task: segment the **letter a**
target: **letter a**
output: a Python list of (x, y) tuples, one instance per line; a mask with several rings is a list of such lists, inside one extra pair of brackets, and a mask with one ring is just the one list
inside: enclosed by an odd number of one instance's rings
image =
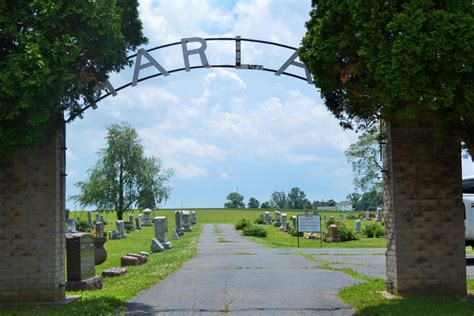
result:
[[(148, 52), (144, 49), (142, 48), (137, 51), (137, 55), (135, 65), (133, 78), (132, 83), (132, 87), (137, 85), (138, 81), (139, 75), (140, 70), (153, 66), (159, 70), (164, 76), (168, 76), (169, 74)], [(141, 61), (143, 55), (149, 62), (142, 65)]]
[(279, 76), (291, 65), (299, 67), (304, 69), (306, 74), (307, 82), (310, 84), (314, 83), (313, 82), (310, 74), (304, 63), (295, 61), (298, 56), (298, 52), (296, 50), (292, 55), (281, 67), (275, 74), (275, 75)]

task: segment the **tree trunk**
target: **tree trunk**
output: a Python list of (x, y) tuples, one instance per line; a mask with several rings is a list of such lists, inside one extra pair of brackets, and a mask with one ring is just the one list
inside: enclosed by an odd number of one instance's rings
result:
[(466, 295), (466, 285), (464, 213), (462, 194), (460, 144), (454, 140), (442, 142), (435, 137), (433, 122), (426, 118), (421, 119), (385, 122), (383, 130), (386, 137), (386, 143), (383, 147), (384, 165), (384, 179), (385, 229), (387, 241), (386, 263), (387, 267), (387, 291), (397, 295)]

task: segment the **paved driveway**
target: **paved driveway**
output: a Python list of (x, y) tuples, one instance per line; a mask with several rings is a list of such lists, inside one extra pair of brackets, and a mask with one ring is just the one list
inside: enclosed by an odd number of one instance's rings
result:
[(198, 255), (186, 263), (183, 267), (155, 286), (143, 292), (126, 304), (128, 314), (207, 315), (211, 314), (252, 315), (352, 315), (351, 308), (339, 301), (337, 296), (339, 289), (361, 282), (343, 273), (315, 268), (321, 263), (309, 260), (294, 251), (268, 248), (239, 236), (231, 225), (208, 225), (204, 226), (198, 245)]
[[(385, 278), (385, 249), (332, 249), (328, 248), (318, 249), (286, 249), (268, 248), (238, 235), (232, 226), (224, 224), (217, 225), (207, 224), (203, 229), (198, 245), (198, 255), (186, 263), (183, 267), (155, 286), (141, 293), (126, 304), (127, 314), (134, 315), (164, 314), (171, 315), (352, 315), (351, 309), (340, 301), (337, 296), (340, 289), (363, 281), (352, 278), (344, 273), (316, 268), (323, 262), (329, 261), (332, 267), (348, 267), (366, 275)], [(474, 265), (467, 265), (468, 277), (474, 277)], [(316, 261), (306, 259), (301, 253), (311, 255)]]

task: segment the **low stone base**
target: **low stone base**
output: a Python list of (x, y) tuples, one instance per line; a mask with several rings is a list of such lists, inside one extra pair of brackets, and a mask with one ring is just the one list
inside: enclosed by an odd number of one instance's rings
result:
[(163, 245), (157, 240), (159, 239), (153, 238), (152, 240), (151, 247), (151, 251), (155, 253), (158, 252), (164, 251), (165, 249)]
[(341, 239), (339, 238), (326, 238), (326, 242), (333, 243), (341, 242)]
[(78, 291), (93, 290), (102, 289), (103, 285), (101, 276), (95, 276), (88, 279), (77, 281), (67, 281), (66, 284), (66, 291)]
[(147, 261), (148, 257), (144, 255), (138, 254), (131, 253), (127, 254), (127, 256), (134, 257), (138, 258), (139, 262), (139, 265), (145, 264)]
[(125, 268), (110, 268), (103, 271), (102, 272), (102, 277), (115, 277), (123, 275), (127, 272), (127, 269)]
[(128, 266), (140, 265), (140, 261), (138, 257), (130, 256), (122, 256), (121, 259), (121, 267)]
[(165, 243), (161, 243), (165, 249), (171, 249), (172, 247), (172, 243), (170, 242), (163, 242)]

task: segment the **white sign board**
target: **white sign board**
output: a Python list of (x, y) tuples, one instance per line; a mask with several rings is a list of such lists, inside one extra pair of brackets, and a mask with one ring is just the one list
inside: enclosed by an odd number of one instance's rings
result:
[(297, 218), (298, 232), (321, 232), (320, 221), (320, 215), (297, 215)]

